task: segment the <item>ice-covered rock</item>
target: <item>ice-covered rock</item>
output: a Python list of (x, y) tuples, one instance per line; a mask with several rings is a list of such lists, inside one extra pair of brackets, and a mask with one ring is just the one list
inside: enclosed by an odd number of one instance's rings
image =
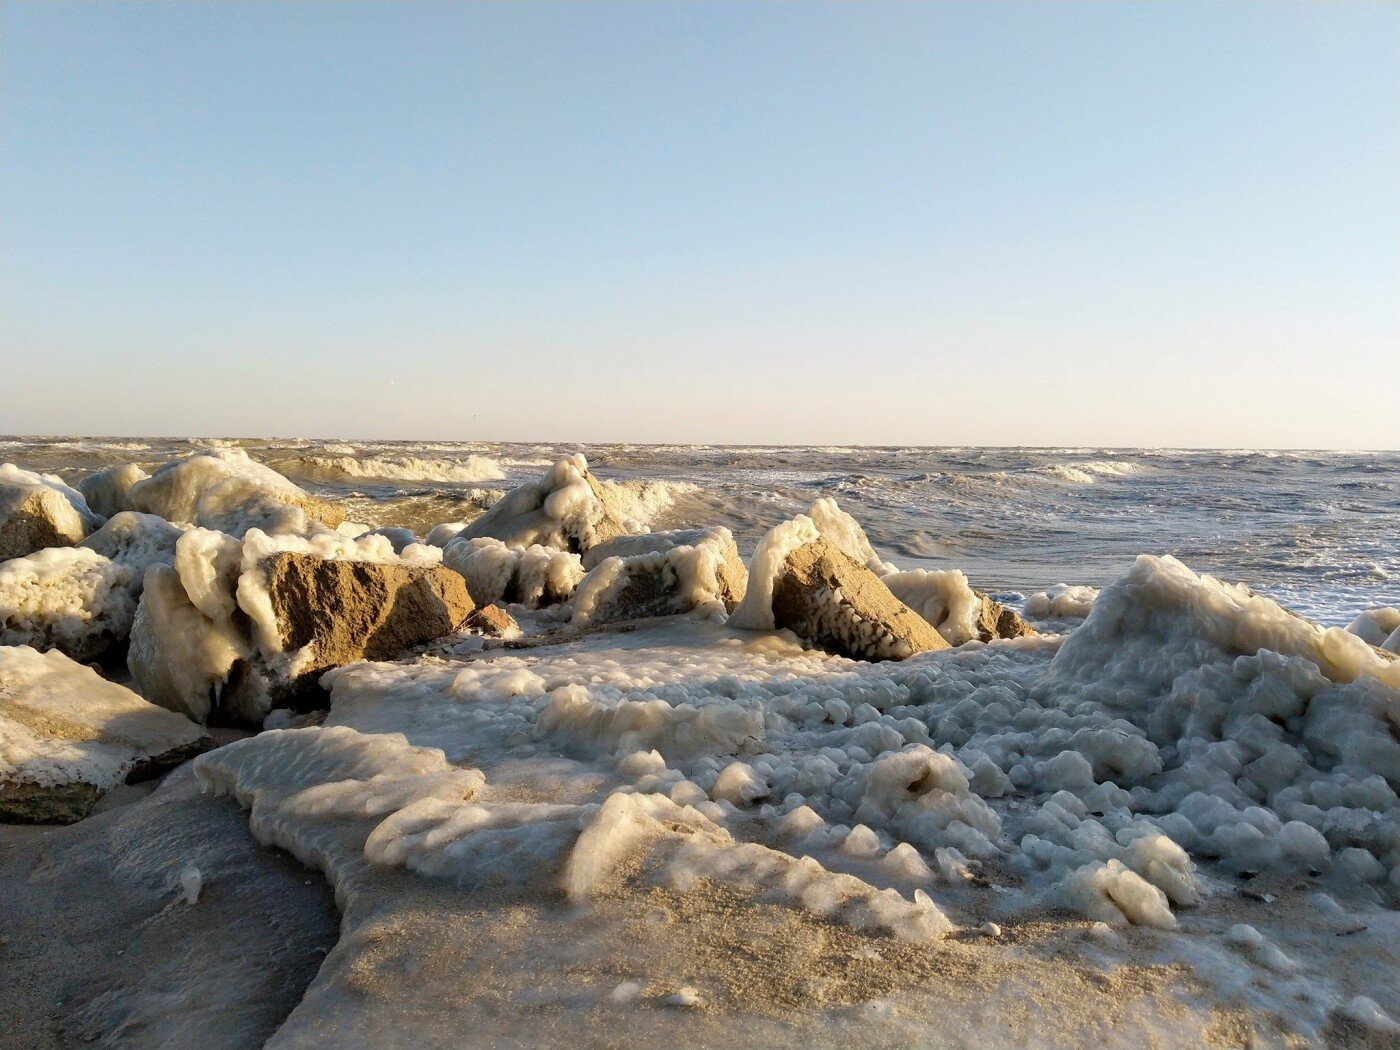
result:
[(178, 540), (185, 530), (157, 516), (129, 511), (119, 511), (81, 543), (80, 547), (92, 550), (131, 570), (133, 597), (139, 597), (145, 571), (152, 565), (173, 563)]
[(747, 586), (747, 573), (728, 528), (721, 527), (656, 535), (685, 538), (688, 542), (630, 553), (622, 553), (645, 545), (626, 542), (651, 537), (630, 537), (603, 545), (617, 552), (599, 560), (580, 585), (572, 606), (574, 624), (599, 624), (646, 617), (678, 614), (699, 608), (729, 612), (743, 599)]
[(82, 494), (68, 486), (58, 477), (24, 470), (13, 464), (0, 464), (0, 560), (21, 557), (46, 548), (74, 546), (102, 524), (102, 517), (90, 509)]
[(569, 600), (585, 575), (578, 554), (534, 543), (526, 547), (509, 545), (493, 537), (468, 538), (461, 536), (448, 541), (443, 548), (442, 565), (462, 575), (474, 602), (480, 605), (503, 602), (538, 608)]
[(1022, 637), (1034, 633), (1013, 610), (1003, 607), (989, 596), (972, 588), (964, 574), (958, 570), (932, 570), (917, 569), (884, 574), (881, 579), (896, 597), (933, 625), (950, 644), (956, 646), (975, 640), (986, 642), (994, 639)]
[(58, 652), (42, 653), (26, 646), (0, 646), (0, 821), (31, 823), (71, 823), (84, 817), (104, 792), (124, 780), (154, 775), (207, 749), (212, 743), (194, 723), (154, 705)]
[(133, 570), (92, 550), (80, 547), (51, 547), (0, 563), (0, 645), (28, 645), (40, 650), (57, 649), (79, 660), (92, 660), (129, 635), (136, 606)]
[(56, 648), (79, 660), (90, 660), (128, 638), (148, 567), (173, 562), (176, 542), (183, 531), (154, 515), (120, 512), (75, 547), (50, 548), (0, 564), (0, 641), (43, 649)]
[(619, 536), (642, 531), (646, 526), (628, 515), (622, 501), (614, 498), (589, 470), (585, 456), (577, 454), (557, 461), (539, 482), (524, 484), (512, 490), (482, 515), (463, 529), (457, 536), (466, 539), (493, 537), (512, 547), (524, 548), (536, 544), (575, 553), (585, 552), (594, 546)]
[(760, 630), (787, 628), (818, 647), (837, 654), (868, 660), (903, 659), (916, 653), (948, 648), (949, 644), (929, 622), (898, 600), (877, 575), (822, 536), (810, 518), (802, 515), (771, 530), (760, 543), (751, 563), (748, 594), (730, 620), (731, 625)]
[(307, 537), (250, 530), (243, 539), (206, 529), (192, 529), (178, 539), (174, 566), (151, 568), (132, 632), (128, 663), (138, 690), (148, 699), (203, 722), (216, 710), (226, 720), (259, 724), (275, 701), (292, 697), (325, 669), (350, 660), (388, 658), (411, 646), (456, 629), (474, 607), (460, 576), (440, 567), (438, 549), (415, 543), (396, 554), (389, 539), (379, 534), (351, 538), (325, 531)]
[(88, 475), (79, 480), (76, 487), (86, 500), (90, 508), (97, 513), (109, 517), (123, 511), (133, 510), (129, 500), (129, 492), (133, 485), (150, 477), (145, 471), (135, 464), (128, 463), (111, 466)]
[(314, 497), (272, 469), (252, 459), (242, 448), (219, 448), (162, 464), (150, 477), (133, 483), (126, 496), (132, 509), (161, 516), (169, 521), (194, 524), (240, 537), (253, 527), (267, 533), (306, 533), (319, 524), (333, 529), (345, 519), (339, 507)]

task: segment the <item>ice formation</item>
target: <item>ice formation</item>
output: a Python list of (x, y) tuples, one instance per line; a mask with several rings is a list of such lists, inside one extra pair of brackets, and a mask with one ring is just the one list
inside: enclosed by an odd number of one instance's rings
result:
[(1085, 586), (1073, 586), (1061, 583), (1031, 595), (1026, 601), (1025, 607), (1027, 615), (1037, 618), (1081, 619), (1088, 616), (1099, 593), (1097, 589)]
[(611, 496), (591, 474), (585, 456), (577, 454), (557, 461), (539, 482), (522, 485), (512, 490), (459, 534), (462, 539), (495, 538), (510, 546), (523, 548), (538, 545), (577, 553), (619, 535), (646, 531), (646, 523), (628, 514), (624, 502)]
[(525, 547), (512, 546), (492, 537), (465, 538), (459, 537), (448, 541), (443, 548), (442, 563), (464, 577), (473, 599), (478, 605), (504, 602), (521, 604), (533, 608), (568, 601), (585, 575), (578, 554), (536, 544)]
[(960, 645), (980, 637), (977, 626), (983, 599), (974, 592), (965, 575), (959, 570), (931, 570), (917, 569), (884, 574), (881, 579), (896, 597), (933, 625), (952, 646)]
[(172, 522), (192, 524), (240, 536), (254, 528), (266, 533), (301, 534), (318, 522), (334, 528), (344, 518), (334, 508), (314, 498), (274, 470), (252, 459), (243, 449), (217, 448), (163, 464), (148, 478), (135, 482), (126, 494), (132, 509), (158, 515)]
[(833, 498), (815, 500), (805, 515), (799, 515), (774, 527), (761, 539), (750, 563), (748, 589), (745, 598), (731, 618), (731, 624), (754, 630), (769, 630), (773, 628), (772, 599), (775, 580), (790, 554), (799, 547), (821, 537), (878, 576), (885, 576), (899, 572), (895, 566), (880, 560), (864, 531), (855, 519), (841, 510)]
[[(270, 677), (295, 675), (301, 653), (284, 653), (280, 633), (267, 588), (265, 560), (280, 552), (306, 553), (322, 558), (414, 566), (438, 565), (442, 554), (437, 548), (415, 543), (396, 553), (388, 536), (369, 534), (353, 538), (326, 529), (307, 536), (265, 533), (253, 528), (242, 538), (199, 527), (185, 532), (177, 541), (173, 566), (155, 566), (146, 574), (146, 587), (132, 629), (127, 663), (139, 690), (146, 699), (204, 722), (216, 703), (226, 707), (229, 718), (260, 722), (271, 706)], [(237, 694), (225, 692), (237, 669)]]
[(136, 464), (126, 463), (105, 468), (83, 477), (77, 484), (77, 490), (83, 495), (91, 509), (98, 514), (110, 517), (120, 512), (132, 510), (128, 497), (131, 487), (150, 476)]
[(1346, 630), (1369, 644), (1400, 655), (1400, 609), (1386, 607), (1366, 611), (1360, 615), (1347, 626)]
[(25, 470), (11, 463), (0, 464), (0, 558), (20, 556), (45, 547), (76, 544), (101, 524), (104, 518), (90, 509), (82, 494), (67, 485), (57, 476)]
[(93, 659), (129, 633), (136, 606), (133, 570), (92, 550), (79, 547), (45, 548), (25, 557), (0, 562), (0, 645), (29, 645), (39, 649), (58, 649), (79, 660)]
[(189, 757), (201, 742), (202, 733), (188, 721), (151, 704), (124, 687), (108, 681), (91, 669), (57, 652), (40, 652), (26, 646), (0, 646), (0, 794), (16, 785), (58, 789), (82, 784), (94, 790), (89, 805), (97, 795), (121, 782), (140, 765), (164, 760), (169, 756)]
[(690, 542), (644, 551), (646, 537), (627, 537), (604, 546), (616, 552), (598, 562), (584, 578), (573, 601), (572, 622), (578, 625), (655, 615), (669, 615), (698, 609), (721, 617), (744, 597), (747, 576), (728, 528), (720, 527), (684, 535)]

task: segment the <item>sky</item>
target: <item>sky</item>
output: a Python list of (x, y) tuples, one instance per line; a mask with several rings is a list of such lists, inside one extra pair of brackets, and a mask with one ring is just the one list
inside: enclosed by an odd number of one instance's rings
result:
[(1400, 448), (1400, 4), (1381, 2), (844, 4), (89, 3), (4, 0), (0, 15), (0, 433), (826, 444)]

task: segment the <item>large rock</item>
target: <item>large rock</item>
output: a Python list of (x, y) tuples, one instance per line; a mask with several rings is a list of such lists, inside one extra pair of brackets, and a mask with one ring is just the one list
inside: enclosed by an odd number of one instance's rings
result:
[(744, 599), (749, 576), (728, 528), (715, 528), (618, 538), (591, 551), (609, 552), (595, 563), (575, 595), (572, 621), (576, 624), (599, 624), (655, 616), (674, 615), (705, 607), (730, 612)]
[(71, 823), (84, 818), (105, 791), (122, 782), (155, 775), (209, 748), (212, 742), (194, 723), (148, 702), (58, 652), (41, 653), (25, 646), (4, 646), (0, 648), (0, 821), (24, 823)]
[(378, 660), (391, 659), (407, 649), (457, 630), (475, 608), (462, 576), (441, 566), (415, 566), (322, 558), (304, 553), (279, 553), (261, 563), (281, 651), (290, 657), (273, 689), (290, 695), (311, 686), (325, 670), (361, 659)]
[(137, 483), (146, 479), (149, 475), (136, 464), (128, 463), (112, 466), (95, 472), (80, 479), (76, 486), (92, 510), (107, 517), (132, 509), (128, 497), (130, 489)]
[(821, 536), (788, 552), (773, 580), (771, 604), (774, 625), (791, 631), (830, 653), (866, 660), (902, 659), (917, 653), (949, 648), (949, 643), (928, 622), (897, 599), (879, 577)]
[(91, 510), (80, 493), (64, 484), (58, 477), (28, 471), (11, 464), (0, 465), (0, 560), (22, 557), (45, 548), (75, 546), (102, 523), (102, 518)]
[(254, 527), (271, 534), (308, 532), (318, 523), (333, 529), (345, 520), (341, 508), (312, 496), (269, 467), (250, 458), (244, 450), (221, 448), (165, 463), (149, 477), (131, 484), (126, 497), (131, 509), (160, 516), (172, 522), (186, 522), (240, 537)]

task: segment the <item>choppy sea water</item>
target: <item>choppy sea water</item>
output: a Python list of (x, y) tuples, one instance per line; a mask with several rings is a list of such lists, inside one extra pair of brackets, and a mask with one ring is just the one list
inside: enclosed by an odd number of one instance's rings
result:
[[(1000, 595), (1025, 594), (1058, 582), (1103, 586), (1123, 573), (1137, 553), (1172, 554), (1196, 570), (1243, 582), (1326, 624), (1344, 624), (1364, 608), (1400, 604), (1400, 453), (1336, 451), (1162, 450), (605, 445), (287, 440), (242, 440), (216, 443), (240, 446), (313, 492), (348, 502), (351, 518), (375, 525), (405, 525), (423, 532), (435, 522), (469, 519), (504, 489), (537, 477), (557, 455), (583, 450), (601, 478), (672, 483), (648, 496), (653, 529), (712, 523), (729, 526), (746, 554), (767, 528), (828, 495), (861, 521), (881, 555), (902, 567), (961, 568), (976, 585)], [(0, 459), (74, 480), (113, 463), (135, 462), (147, 468), (213, 443), (173, 439), (0, 439)]]

